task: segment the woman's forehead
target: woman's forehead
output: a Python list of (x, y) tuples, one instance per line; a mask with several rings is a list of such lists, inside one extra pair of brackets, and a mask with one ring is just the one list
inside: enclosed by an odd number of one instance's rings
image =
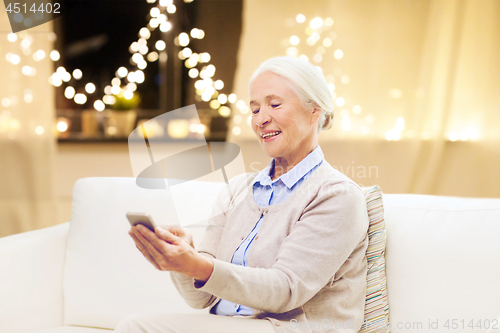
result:
[(253, 80), (250, 86), (250, 97), (252, 101), (256, 98), (262, 99), (283, 98), (289, 96), (290, 94), (294, 94), (293, 90), (289, 81), (273, 73), (266, 72), (259, 75)]

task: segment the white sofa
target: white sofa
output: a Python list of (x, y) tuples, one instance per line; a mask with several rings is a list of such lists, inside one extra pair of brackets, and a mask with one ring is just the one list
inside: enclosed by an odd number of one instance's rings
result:
[[(134, 313), (157, 312), (181, 313), (206, 311), (190, 309), (179, 296), (170, 281), (169, 273), (156, 271), (139, 253), (127, 233), (129, 226), (125, 218), (126, 211), (147, 211), (160, 224), (168, 223), (169, 211), (165, 209), (166, 193), (160, 190), (145, 190), (135, 186), (135, 178), (87, 178), (78, 181), (74, 187), (72, 219), (70, 223), (0, 239), (0, 332), (96, 333), (111, 329), (125, 316)], [(500, 315), (500, 199), (474, 199), (418, 195), (388, 194), (383, 196), (387, 231), (386, 265), (391, 332), (473, 332), (500, 331), (500, 323), (497, 319)], [(202, 207), (193, 203), (201, 187), (220, 188), (220, 184), (200, 184), (192, 182), (181, 195), (185, 204), (177, 210), (196, 212)], [(189, 227), (197, 244), (205, 231), (202, 225)], [(496, 321), (497, 330), (490, 330)], [(469, 327), (472, 319), (475, 327)]]

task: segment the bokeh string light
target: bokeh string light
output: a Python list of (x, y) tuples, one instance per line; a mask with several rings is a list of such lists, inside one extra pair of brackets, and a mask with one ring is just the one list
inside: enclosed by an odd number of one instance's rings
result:
[[(167, 15), (174, 15), (177, 9), (172, 0), (144, 0), (151, 5), (149, 22), (137, 32), (138, 39), (132, 42), (128, 50), (131, 54), (130, 66), (121, 66), (115, 71), (115, 76), (102, 92), (98, 92), (94, 82), (82, 82), (82, 89), (77, 88), (78, 82), (70, 83), (72, 79), (80, 82), (85, 75), (78, 67), (70, 72), (61, 65), (48, 79), (53, 86), (64, 88), (64, 96), (80, 106), (88, 102), (100, 113), (117, 102), (115, 96), (122, 95), (129, 100), (133, 97), (138, 85), (146, 81), (144, 70), (151, 62), (159, 61), (167, 46), (165, 41), (152, 39), (152, 32), (158, 29), (163, 33), (173, 29)], [(343, 132), (364, 136), (373, 132), (370, 128), (376, 119), (374, 114), (365, 114), (360, 106), (337, 94), (336, 85), (348, 85), (352, 79), (341, 71), (340, 66), (336, 66), (332, 73), (325, 73), (320, 65), (326, 61), (341, 61), (345, 55), (343, 50), (335, 47), (336, 34), (332, 29), (335, 21), (331, 18), (314, 17), (308, 20), (304, 14), (298, 14), (293, 21), (300, 31), (284, 39), (285, 55), (301, 58), (314, 64), (324, 73), (335, 103), (336, 114), (340, 114), (340, 125)], [(193, 40), (205, 38), (205, 31), (194, 27), (190, 31), (182, 32), (174, 39), (174, 43), (182, 48), (178, 55), (188, 70), (188, 75), (193, 81), (195, 91), (199, 101), (204, 101), (222, 117), (230, 117), (234, 112), (231, 131), (235, 135), (241, 134), (241, 125), (250, 124), (249, 106), (233, 93), (229, 94), (224, 93), (224, 82), (216, 77), (216, 67), (210, 63), (211, 55), (207, 52), (195, 52), (191, 44)], [(26, 76), (35, 76), (37, 72), (35, 67), (26, 64), (25, 58), (30, 57), (37, 63), (46, 59), (56, 62), (60, 60), (60, 54), (56, 49), (47, 53), (43, 50), (33, 49), (34, 40), (25, 30), (16, 34), (10, 33), (6, 37), (9, 42), (18, 44), (20, 50), (6, 54), (6, 60), (14, 66), (19, 66), (21, 73)], [(385, 131), (385, 139), (391, 141), (401, 140), (404, 133), (408, 139), (415, 137), (415, 131), (406, 129), (404, 118), (400, 116), (395, 119), (394, 127)], [(454, 130), (447, 132), (445, 140), (456, 141), (477, 140), (480, 136), (478, 131), (472, 126), (460, 131)], [(12, 117), (9, 111), (5, 109), (0, 116), (0, 129), (19, 127), (19, 121)], [(69, 120), (61, 118), (57, 124), (57, 129), (61, 132), (68, 130)], [(35, 98), (31, 90), (25, 89), (22, 99), (27, 103), (32, 103)], [(17, 97), (1, 98), (2, 106), (9, 107)], [(401, 90), (393, 89), (389, 92), (391, 98), (397, 99), (402, 97)], [(206, 130), (206, 126), (189, 127), (189, 131), (199, 133)], [(39, 125), (34, 132), (39, 135), (46, 133)], [(420, 138), (429, 139), (431, 134), (422, 131)], [(54, 33), (49, 33), (48, 40), (55, 41), (57, 37)], [(188, 4), (192, 0), (183, 0)]]
[[(167, 16), (176, 13), (176, 7), (171, 0), (146, 0), (147, 3), (155, 5), (150, 10), (150, 18), (147, 26), (141, 28), (138, 33), (138, 40), (131, 43), (129, 50), (131, 54), (130, 63), (134, 68), (130, 69), (124, 66), (117, 69), (116, 75), (111, 81), (111, 86), (104, 87), (103, 96), (93, 100), (89, 95), (96, 93), (96, 85), (91, 82), (86, 83), (84, 90), (76, 92), (75, 88), (68, 85), (65, 90), (65, 97), (81, 105), (92, 100), (92, 104), (95, 110), (101, 112), (105, 110), (106, 106), (111, 106), (117, 101), (115, 96), (122, 95), (128, 99), (132, 98), (137, 88), (137, 84), (142, 84), (145, 80), (144, 70), (149, 62), (154, 62), (161, 58), (161, 52), (168, 48), (164, 40), (150, 40), (154, 30), (159, 29), (162, 33), (172, 30), (172, 25)], [(215, 80), (216, 67), (210, 63), (211, 57), (208, 52), (197, 53), (188, 47), (192, 40), (205, 38), (205, 32), (198, 28), (194, 28), (187, 32), (182, 32), (174, 39), (174, 43), (184, 48), (178, 54), (179, 59), (184, 61), (185, 67), (189, 69), (189, 77), (196, 80), (194, 84), (196, 93), (200, 100), (207, 102), (212, 109), (217, 109), (219, 115), (226, 118), (231, 116), (231, 109), (226, 105), (237, 103), (236, 94), (225, 95), (220, 93), (224, 87), (224, 83), (221, 79)], [(82, 79), (84, 73), (79, 69), (75, 69), (72, 76), (62, 65), (49, 77), (49, 82), (56, 87), (62, 87), (65, 82), (69, 82), (73, 77), (76, 81)], [(61, 58), (57, 50), (53, 50), (50, 54), (50, 59), (55, 62)], [(16, 55), (10, 55), (11, 63), (19, 63)], [(191, 132), (200, 132), (201, 126)], [(42, 59), (43, 55), (40, 52), (37, 57)], [(8, 38), (16, 39), (15, 35)], [(184, 0), (187, 3), (193, 2)]]

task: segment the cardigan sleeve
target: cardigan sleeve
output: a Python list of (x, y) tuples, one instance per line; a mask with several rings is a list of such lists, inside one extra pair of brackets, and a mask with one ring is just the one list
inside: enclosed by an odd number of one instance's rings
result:
[[(230, 181), (229, 187), (223, 187), (213, 205), (213, 216), (209, 221), (202, 241), (198, 249), (199, 253), (215, 259), (219, 243), (223, 232), (226, 219), (226, 213), (230, 206), (238, 195), (246, 188), (250, 179), (256, 175), (252, 174), (246, 174), (236, 177)], [(181, 273), (171, 271), (170, 274), (172, 282), (180, 294), (188, 305), (196, 309), (202, 309), (210, 306), (218, 299), (209, 292), (200, 290), (194, 287), (195, 280)]]
[(368, 227), (368, 219), (365, 196), (361, 189), (353, 183), (344, 182), (323, 185), (304, 210), (300, 218), (280, 246), (276, 261), (271, 268), (244, 267), (214, 259), (214, 272), (207, 282), (198, 289), (232, 302), (246, 305), (258, 310), (276, 313), (283, 313), (302, 306), (315, 295), (329, 282), (335, 277), (341, 267), (360, 244), (366, 240)]

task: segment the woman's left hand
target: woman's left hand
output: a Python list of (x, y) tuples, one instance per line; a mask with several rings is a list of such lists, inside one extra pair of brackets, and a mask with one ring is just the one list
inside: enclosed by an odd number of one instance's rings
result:
[(211, 259), (201, 255), (188, 243), (182, 238), (175, 235), (167, 229), (157, 227), (154, 232), (141, 225), (138, 225), (131, 228), (129, 233), (135, 242), (137, 247), (140, 251), (157, 269), (165, 271), (175, 271), (186, 275), (200, 281), (206, 282), (210, 276), (213, 270), (213, 262)]

